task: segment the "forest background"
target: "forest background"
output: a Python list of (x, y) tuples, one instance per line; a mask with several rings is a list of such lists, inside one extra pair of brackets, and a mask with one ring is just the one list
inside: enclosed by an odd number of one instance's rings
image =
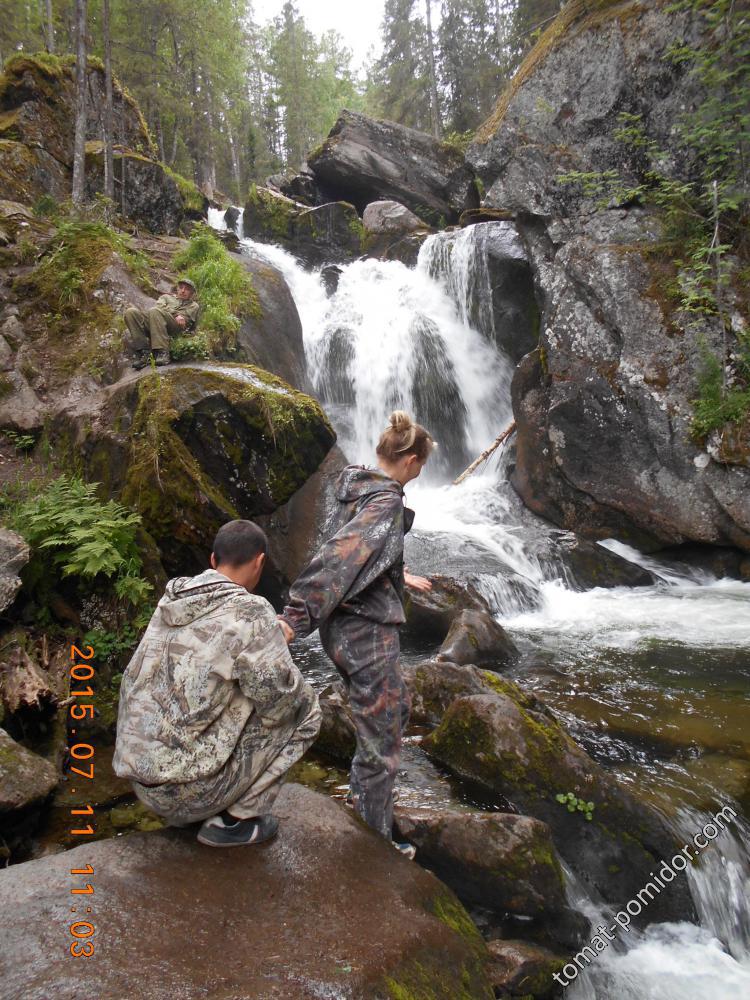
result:
[[(488, 113), (530, 46), (563, 5), (557, 0), (385, 0), (380, 42), (362, 66), (355, 66), (351, 50), (336, 29), (314, 36), (295, 2), (284, 2), (278, 15), (262, 24), (248, 0), (88, 0), (85, 16), (89, 56), (103, 57), (109, 36), (114, 74), (141, 106), (164, 163), (195, 182), (211, 197), (217, 188), (242, 203), (251, 184), (288, 168), (297, 172), (308, 152), (327, 135), (342, 107), (358, 110), (432, 133), (452, 143), (463, 144)], [(65, 54), (76, 50), (76, 17), (81, 17), (81, 0), (2, 0), (0, 23), (0, 63), (17, 51)]]

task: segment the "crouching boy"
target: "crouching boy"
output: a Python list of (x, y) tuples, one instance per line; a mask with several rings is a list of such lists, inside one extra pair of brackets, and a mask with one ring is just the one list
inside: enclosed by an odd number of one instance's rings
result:
[(253, 522), (241, 520), (225, 524), (216, 535), (209, 569), (197, 576), (171, 580), (122, 679), (113, 770), (131, 781), (139, 800), (174, 826), (203, 821), (197, 836), (201, 843), (218, 847), (261, 843), (275, 835), (279, 822), (269, 813), (287, 770), (303, 755), (319, 733), (321, 715), (316, 694), (293, 663), (273, 609), (265, 599), (252, 593), (260, 578), (267, 547), (265, 534)]

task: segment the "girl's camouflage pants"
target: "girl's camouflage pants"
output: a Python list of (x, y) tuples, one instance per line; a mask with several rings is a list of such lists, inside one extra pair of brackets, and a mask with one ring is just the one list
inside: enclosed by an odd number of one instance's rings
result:
[(410, 698), (402, 677), (399, 662), (400, 649), (398, 627), (394, 625), (384, 625), (356, 615), (337, 612), (321, 626), (320, 633), (324, 648), (341, 675), (347, 688), (357, 735), (357, 748), (351, 767), (350, 786), (355, 809), (367, 824), (389, 839), (392, 835), (393, 809), (393, 791), (400, 757), (402, 733), (409, 718)]

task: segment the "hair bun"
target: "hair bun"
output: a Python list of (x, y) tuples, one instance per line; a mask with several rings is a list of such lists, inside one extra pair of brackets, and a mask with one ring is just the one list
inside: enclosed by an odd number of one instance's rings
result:
[(392, 412), (389, 419), (391, 427), (398, 433), (403, 433), (407, 431), (413, 426), (411, 417), (404, 411), (399, 410)]

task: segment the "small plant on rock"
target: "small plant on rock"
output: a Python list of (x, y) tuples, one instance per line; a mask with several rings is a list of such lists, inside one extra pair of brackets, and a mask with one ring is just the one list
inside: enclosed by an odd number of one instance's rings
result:
[(578, 798), (573, 792), (567, 793), (558, 793), (555, 797), (556, 801), (565, 806), (569, 812), (573, 813), (578, 812), (584, 813), (586, 820), (591, 821), (596, 803)]

